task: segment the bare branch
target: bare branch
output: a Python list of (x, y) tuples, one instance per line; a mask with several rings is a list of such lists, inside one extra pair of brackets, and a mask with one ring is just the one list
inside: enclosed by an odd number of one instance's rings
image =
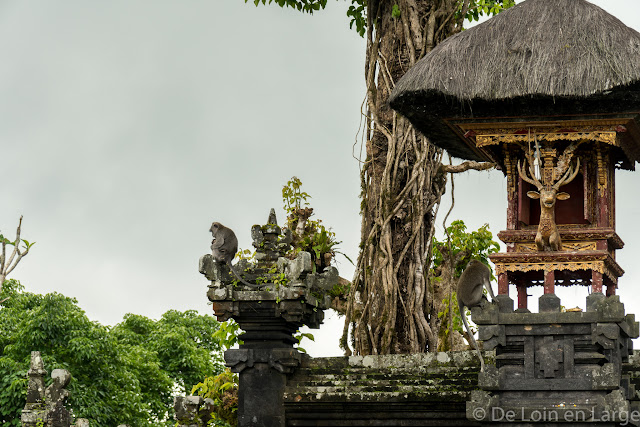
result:
[(488, 170), (496, 167), (496, 164), (488, 162), (483, 162), (467, 161), (457, 165), (446, 165), (442, 164), (439, 169), (444, 173), (458, 173), (465, 172), (469, 170), (477, 170), (479, 171)]
[(458, 20), (457, 24), (459, 31), (461, 31), (463, 27), (464, 21), (469, 9), (470, 4), (470, 0), (464, 0), (462, 6), (460, 14), (460, 18)]
[[(19, 247), (20, 241), (21, 225), (23, 217), (21, 215), (19, 222), (19, 223), (16, 234), (16, 239), (14, 243), (13, 242), (14, 249), (8, 261), (6, 266), (7, 268), (11, 268), (11, 264), (16, 254), (21, 255), (20, 252)], [(5, 274), (5, 275), (8, 274), (8, 270)]]
[[(18, 264), (22, 258), (28, 254), (31, 244), (25, 241), (25, 248), (23, 252), (20, 248), (20, 244), (23, 242), (20, 238), (21, 234), (21, 226), (23, 217), (21, 215), (16, 233), (16, 240), (12, 243), (5, 238), (2, 239), (2, 254), (0, 257), (0, 291), (2, 290), (2, 286), (8, 274), (12, 272)], [(6, 260), (6, 244), (12, 244), (14, 248), (12, 253), (8, 260)], [(0, 303), (6, 301), (6, 299), (0, 302)]]

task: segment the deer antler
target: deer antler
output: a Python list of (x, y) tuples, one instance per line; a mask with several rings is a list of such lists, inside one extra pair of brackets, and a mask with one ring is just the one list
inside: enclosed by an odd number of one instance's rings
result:
[(577, 161), (575, 168), (573, 168), (570, 166), (566, 172), (552, 187), (559, 191), (560, 186), (565, 185), (571, 182), (577, 175), (580, 169), (580, 159), (578, 156)]
[(520, 160), (518, 160), (518, 164), (517, 165), (520, 176), (523, 180), (537, 187), (538, 189), (539, 190), (544, 187), (540, 182), (540, 181), (535, 178), (535, 174), (531, 168), (531, 167), (530, 163), (528, 168), (531, 175), (530, 179), (525, 172), (523, 172), (520, 162)]

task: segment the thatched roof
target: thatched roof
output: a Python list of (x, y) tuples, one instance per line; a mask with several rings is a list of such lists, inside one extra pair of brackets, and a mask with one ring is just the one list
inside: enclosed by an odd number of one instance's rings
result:
[(436, 143), (443, 146), (458, 157), (480, 159), (478, 153), (463, 144), (455, 134), (437, 119), (447, 117), (537, 115), (545, 112), (555, 114), (594, 114), (618, 111), (640, 111), (640, 34), (600, 8), (584, 0), (526, 0), (482, 24), (448, 38), (410, 69), (398, 83), (390, 98), (391, 106), (407, 117)]

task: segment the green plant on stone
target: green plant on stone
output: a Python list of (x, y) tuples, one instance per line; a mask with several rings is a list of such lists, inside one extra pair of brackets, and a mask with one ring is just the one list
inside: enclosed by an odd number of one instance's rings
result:
[(232, 319), (219, 323), (219, 329), (214, 333), (212, 337), (219, 342), (223, 350), (227, 350), (237, 344), (243, 344), (242, 340), (238, 338), (242, 331), (240, 328), (239, 324)]
[[(491, 269), (489, 262), (489, 255), (499, 251), (499, 244), (495, 242), (487, 224), (481, 227), (477, 231), (467, 232), (466, 226), (463, 221), (458, 220), (453, 222), (446, 229), (447, 237), (441, 241), (433, 240), (432, 266), (430, 270), (430, 282), (433, 290), (441, 290), (435, 294), (439, 295), (437, 315), (439, 328), (437, 328), (438, 340), (438, 351), (444, 351), (451, 350), (458, 333), (467, 339), (458, 308), (455, 290), (457, 281), (471, 259), (475, 259), (480, 261)], [(492, 275), (492, 280), (496, 279)]]
[(312, 341), (315, 341), (314, 335), (310, 333), (303, 333), (299, 331), (297, 331), (297, 332), (293, 337), (298, 341), (295, 348), (299, 351), (304, 352), (302, 353), (307, 353), (307, 352), (304, 348), (300, 347), (300, 345), (303, 339), (308, 339)]
[(309, 206), (308, 200), (312, 197), (307, 193), (301, 190), (302, 183), (300, 179), (294, 176), (287, 183), (282, 189), (282, 196), (284, 204), (284, 208), (287, 214), (290, 214), (296, 210), (304, 207)]
[(233, 427), (237, 426), (238, 392), (238, 375), (233, 373), (228, 368), (217, 376), (207, 377), (202, 382), (195, 385), (191, 390), (191, 394), (214, 400), (215, 409), (208, 424), (210, 426), (226, 427), (228, 426)]
[(253, 251), (249, 249), (244, 249), (238, 248), (238, 250), (235, 256), (235, 257), (238, 261), (243, 260), (245, 260), (250, 261), (255, 259), (255, 251)]
[[(443, 311), (438, 312), (438, 318), (441, 319), (446, 327), (441, 328), (441, 335), (439, 338), (445, 342), (453, 331), (464, 332), (462, 320), (457, 302), (457, 295), (454, 291), (451, 299), (453, 304), (449, 304), (449, 298), (442, 299), (443, 307), (444, 307)], [(452, 325), (445, 321), (449, 316), (449, 311), (453, 306), (453, 314), (452, 312), (453, 320)], [(465, 314), (469, 317), (471, 312), (465, 307)], [(475, 333), (475, 329), (471, 326), (472, 333)]]
[(347, 282), (344, 284), (337, 284), (333, 286), (331, 290), (330, 289), (328, 293), (332, 298), (335, 297), (341, 297), (349, 294), (350, 290), (350, 284), (351, 283)]
[(293, 176), (282, 189), (284, 209), (287, 214), (286, 226), (292, 231), (293, 236), (292, 249), (287, 256), (292, 259), (301, 251), (311, 252), (314, 271), (320, 267), (327, 267), (338, 253), (342, 255), (353, 264), (352, 260), (345, 254), (337, 249), (342, 242), (336, 239), (335, 233), (323, 225), (321, 219), (310, 219), (313, 214), (313, 209), (309, 207), (308, 200), (312, 197), (307, 193), (301, 190), (302, 184), (299, 178)]

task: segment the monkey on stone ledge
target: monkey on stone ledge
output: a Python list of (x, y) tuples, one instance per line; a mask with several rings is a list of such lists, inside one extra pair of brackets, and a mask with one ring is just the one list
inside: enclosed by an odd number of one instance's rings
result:
[(211, 248), (213, 258), (218, 262), (222, 262), (227, 264), (235, 277), (245, 285), (255, 287), (259, 285), (249, 283), (242, 278), (231, 263), (238, 249), (238, 241), (234, 231), (218, 222), (213, 222), (210, 229), (213, 237)]
[(483, 293), (483, 287), (486, 287), (487, 291), (491, 297), (492, 303), (494, 300), (494, 295), (490, 284), (491, 273), (488, 267), (481, 262), (475, 259), (471, 260), (459, 279), (457, 287), (457, 296), (460, 315), (462, 319), (470, 340), (476, 350), (481, 363), (481, 372), (484, 372), (484, 362), (478, 345), (469, 326), (464, 309), (465, 307), (470, 308), (481, 306), (488, 301)]

